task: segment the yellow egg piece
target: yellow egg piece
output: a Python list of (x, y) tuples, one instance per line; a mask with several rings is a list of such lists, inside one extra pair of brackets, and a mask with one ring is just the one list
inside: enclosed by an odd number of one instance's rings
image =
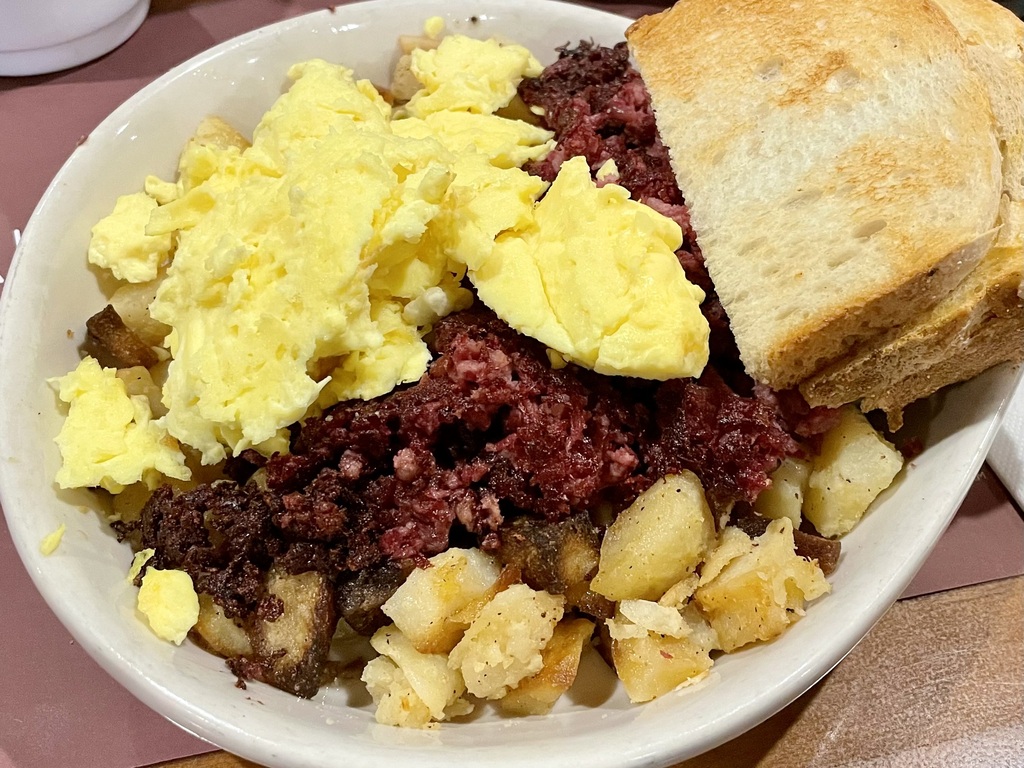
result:
[(564, 163), (549, 190), (535, 208), (530, 226), (517, 232), (500, 234), (491, 249), (485, 247), (468, 260), (469, 274), (481, 300), (518, 331), (536, 339), (570, 359), (599, 373), (661, 380), (699, 375), (707, 362), (709, 327), (698, 306), (705, 296), (700, 288), (689, 283), (674, 253), (683, 239), (678, 224), (630, 198), (625, 189), (611, 183), (599, 188), (593, 183), (585, 159), (579, 156)]
[(137, 599), (138, 610), (144, 615), (152, 631), (160, 638), (179, 645), (183, 642), (191, 628), (196, 624), (199, 614), (199, 601), (190, 576), (182, 570), (161, 570), (149, 568), (143, 576)]
[(191, 476), (177, 442), (169, 436), (161, 420), (153, 420), (148, 399), (143, 396), (128, 397), (123, 382), (117, 378), (115, 368), (101, 368), (95, 359), (86, 356), (75, 370), (57, 380), (60, 400), (69, 404), (68, 415), (55, 441), (61, 450), (62, 465), (55, 478), (61, 488), (100, 487), (117, 494), (126, 486), (151, 477), (154, 472), (185, 481)]
[(146, 282), (155, 279), (160, 267), (170, 254), (173, 244), (170, 233), (147, 235), (146, 228), (151, 214), (157, 207), (157, 202), (143, 191), (119, 197), (111, 214), (101, 220), (93, 227), (88, 252), (88, 259), (91, 264), (110, 270), (116, 278), (134, 283)]
[(411, 72), (424, 87), (406, 105), (407, 112), (414, 117), (422, 117), (445, 110), (474, 112), (480, 114), (490, 114), (507, 105), (515, 95), (519, 82), (525, 77), (533, 77), (540, 74), (542, 67), (527, 48), (513, 44), (504, 45), (495, 40), (477, 40), (463, 36), (453, 35), (444, 38), (436, 48), (431, 50), (415, 49), (411, 56)]

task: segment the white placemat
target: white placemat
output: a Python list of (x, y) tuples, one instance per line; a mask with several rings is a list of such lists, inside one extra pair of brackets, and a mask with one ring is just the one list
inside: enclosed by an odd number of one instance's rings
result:
[(1018, 504), (1024, 507), (1024, 379), (1021, 379), (1007, 410), (1003, 423), (992, 444), (988, 458), (988, 462)]

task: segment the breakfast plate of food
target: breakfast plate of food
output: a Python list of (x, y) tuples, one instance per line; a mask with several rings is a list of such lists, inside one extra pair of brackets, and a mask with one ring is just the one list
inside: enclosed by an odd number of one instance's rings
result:
[(138, 699), (187, 730), (232, 752), (270, 766), (416, 763), (670, 765), (753, 727), (808, 689), (852, 649), (908, 584), (951, 519), (982, 463), (1018, 374), (1024, 318), (1020, 292), (1024, 230), (1024, 26), (986, 0), (729, 5), (689, 0), (640, 21), (561, 2), (370, 0), (291, 19), (228, 41), (175, 68), (128, 100), (84, 140), (51, 184), (23, 234), (0, 304), (0, 497), (16, 547), (42, 596), (80, 644)]

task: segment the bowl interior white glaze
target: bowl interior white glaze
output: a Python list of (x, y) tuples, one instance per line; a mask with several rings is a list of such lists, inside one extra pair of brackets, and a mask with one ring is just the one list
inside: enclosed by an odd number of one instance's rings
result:
[[(553, 61), (555, 47), (587, 37), (608, 45), (621, 40), (629, 20), (578, 6), (535, 0), (511, 3), (500, 0), (375, 0), (285, 21), (225, 43), (176, 68), (122, 105), (79, 147), (50, 186), (27, 227), (11, 269), (0, 307), (0, 497), (19, 553), (44, 598), (78, 641), (105, 669), (145, 703), (193, 733), (244, 757), (272, 766), (329, 766), (342, 761), (361, 766), (444, 766), (469, 760), (488, 766), (585, 764), (590, 766), (667, 765), (710, 748), (757, 724), (805, 691), (848, 652), (908, 584), (966, 494), (993, 437), (997, 416), (1016, 375), (1008, 369), (999, 369), (914, 409), (908, 429), (919, 431), (927, 447), (845, 543), (832, 594), (814, 604), (806, 617), (775, 642), (720, 659), (708, 679), (644, 706), (633, 706), (595, 655), (586, 659), (576, 688), (547, 717), (512, 720), (485, 711), (465, 722), (422, 733), (376, 725), (367, 696), (354, 687), (326, 689), (310, 702), (256, 683), (241, 691), (222, 661), (188, 643), (178, 648), (157, 639), (134, 614), (134, 590), (124, 580), (131, 554), (91, 511), (96, 502), (88, 492), (58, 492), (52, 482), (60, 460), (53, 441), (62, 420), (47, 380), (76, 366), (85, 319), (105, 304), (97, 275), (86, 266), (85, 253), (91, 225), (110, 210), (117, 195), (138, 190), (149, 172), (172, 178), (180, 148), (203, 116), (216, 114), (249, 131), (285, 86), (288, 65), (314, 56), (340, 62), (383, 84), (397, 54), (393, 42), (399, 34), (417, 33), (430, 15), (444, 16), (449, 31), (514, 40), (529, 46), (542, 61)], [(68, 527), (61, 547), (49, 558), (39, 554), (39, 541), (62, 522)]]

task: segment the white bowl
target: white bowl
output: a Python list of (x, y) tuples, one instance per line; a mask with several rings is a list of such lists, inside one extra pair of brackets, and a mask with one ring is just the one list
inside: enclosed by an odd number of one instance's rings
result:
[[(608, 44), (621, 40), (629, 20), (577, 6), (532, 0), (381, 0), (324, 11), (267, 27), (220, 45), (169, 72), (121, 106), (78, 148), (48, 189), (28, 225), (12, 265), (0, 307), (0, 452), (0, 496), (17, 549), (43, 597), (86, 651), (142, 701), (192, 733), (240, 755), (271, 766), (329, 766), (341, 761), (362, 766), (445, 766), (468, 761), (489, 766), (665, 766), (708, 749), (756, 725), (812, 686), (852, 648), (904, 589), (952, 517), (982, 462), (1015, 374), (1004, 367), (931, 401), (914, 413), (927, 449), (845, 542), (832, 593), (812, 606), (807, 616), (776, 641), (720, 659), (708, 679), (643, 706), (633, 706), (598, 659), (588, 658), (576, 687), (549, 716), (506, 720), (490, 713), (424, 733), (376, 725), (367, 695), (340, 687), (327, 689), (308, 702), (254, 682), (242, 692), (222, 661), (187, 643), (178, 648), (157, 639), (134, 614), (134, 590), (124, 580), (131, 554), (88, 508), (95, 503), (88, 492), (59, 493), (52, 482), (60, 460), (53, 440), (62, 421), (47, 380), (75, 367), (85, 319), (105, 304), (96, 276), (87, 268), (85, 254), (91, 225), (109, 211), (117, 195), (140, 189), (146, 173), (172, 177), (180, 148), (202, 116), (217, 114), (248, 130), (282, 90), (288, 65), (315, 56), (343, 62), (377, 82), (386, 82), (398, 34), (418, 32), (429, 15), (445, 16), (450, 31), (499, 36), (526, 44), (543, 60), (553, 60), (555, 47), (587, 37)], [(62, 522), (68, 530), (56, 555), (43, 557), (39, 541)]]
[(20, 76), (50, 73), (76, 66), (102, 56), (125, 42), (141, 25), (149, 9), (149, 0), (90, 0), (86, 2), (68, 2), (64, 0), (0, 0), (0, 16), (3, 20), (0, 30), (0, 76)]

